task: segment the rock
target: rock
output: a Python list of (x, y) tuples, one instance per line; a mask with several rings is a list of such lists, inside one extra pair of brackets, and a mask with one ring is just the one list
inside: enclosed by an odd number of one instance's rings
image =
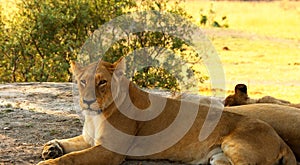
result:
[(9, 127), (5, 127), (2, 129), (7, 130), (11, 130), (13, 128)]

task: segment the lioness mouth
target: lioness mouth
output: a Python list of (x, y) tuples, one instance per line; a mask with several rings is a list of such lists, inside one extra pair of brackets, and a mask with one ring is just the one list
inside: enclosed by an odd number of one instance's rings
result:
[(102, 113), (102, 110), (101, 109), (95, 110), (94, 110), (90, 108), (86, 108), (88, 109), (83, 109), (83, 111), (93, 112), (98, 114)]

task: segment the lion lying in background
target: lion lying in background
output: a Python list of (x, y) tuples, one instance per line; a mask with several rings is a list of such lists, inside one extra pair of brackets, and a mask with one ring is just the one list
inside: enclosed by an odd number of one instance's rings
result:
[[(123, 75), (125, 67), (125, 61), (121, 59), (113, 64), (102, 61), (83, 67), (75, 63), (71, 64), (72, 71), (77, 80), (80, 96), (80, 105), (83, 111), (88, 112), (85, 116), (85, 121), (82, 135), (69, 139), (53, 140), (45, 144), (42, 154), (42, 157), (49, 160), (40, 162), (39, 165), (46, 164), (79, 164), (116, 165), (120, 164), (126, 159), (153, 159), (157, 160), (161, 159), (182, 162), (192, 164), (202, 164), (223, 165), (227, 164), (244, 165), (253, 164), (270, 165), (277, 164), (296, 165), (296, 160), (291, 150), (277, 134), (274, 129), (265, 122), (229, 112), (223, 112), (221, 117), (218, 123), (212, 132), (206, 139), (199, 141), (199, 133), (203, 125), (209, 110), (209, 106), (175, 99), (165, 98), (167, 100), (163, 110), (158, 116), (150, 120), (134, 120), (124, 115), (117, 106), (115, 99), (121, 100), (120, 106), (125, 107), (124, 111), (130, 111), (137, 108), (141, 110), (133, 111), (132, 115), (136, 117), (141, 113), (148, 113), (156, 110), (156, 101), (163, 100), (162, 96), (150, 94), (141, 90), (132, 83)], [(181, 111), (192, 112), (194, 107), (196, 107), (195, 121), (192, 123), (192, 127), (172, 146), (165, 150), (153, 154), (137, 156), (128, 156), (111, 151), (104, 147), (108, 142), (113, 141), (111, 145), (115, 145), (127, 152), (138, 151), (138, 153), (148, 152), (154, 146), (164, 146), (165, 143), (173, 140), (176, 132), (182, 125), (177, 125), (174, 130), (154, 142), (141, 141), (135, 140), (139, 137), (146, 137), (163, 131), (175, 123), (178, 115)], [(111, 129), (110, 125), (120, 131), (136, 138), (120, 138)], [(183, 116), (181, 123), (185, 123), (191, 121), (191, 117), (187, 116)], [(148, 147), (141, 147), (141, 143), (146, 143)], [(115, 90), (117, 95), (112, 97)], [(184, 105), (183, 110), (179, 109)], [(129, 100), (133, 104), (128, 104)], [(90, 113), (95, 115), (87, 115)]]
[(280, 99), (275, 98), (270, 96), (265, 96), (259, 99), (252, 99), (248, 96), (247, 91), (247, 86), (244, 84), (237, 84), (235, 87), (235, 93), (232, 95), (230, 95), (225, 99), (224, 104), (226, 106), (236, 106), (249, 104), (262, 103), (267, 103), (274, 104), (285, 105), (295, 107), (299, 107), (300, 109), (300, 105), (296, 104), (292, 104), (288, 101)]

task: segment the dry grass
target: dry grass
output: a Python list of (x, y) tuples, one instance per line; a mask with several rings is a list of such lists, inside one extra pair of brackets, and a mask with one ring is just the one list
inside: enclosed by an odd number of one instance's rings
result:
[[(225, 15), (229, 18), (229, 29), (214, 29), (206, 27), (204, 29), (213, 44), (218, 51), (224, 67), (226, 79), (227, 94), (232, 93), (234, 86), (238, 83), (244, 83), (248, 85), (250, 96), (254, 98), (270, 95), (276, 97), (288, 100), (295, 103), (300, 102), (300, 10), (300, 2), (276, 1), (278, 2), (215, 2), (191, 0), (187, 2), (186, 6), (194, 17), (198, 17), (201, 8), (207, 10), (211, 4), (216, 12), (216, 20)], [(222, 49), (228, 47), (229, 51)], [(206, 86), (201, 92), (205, 92)]]

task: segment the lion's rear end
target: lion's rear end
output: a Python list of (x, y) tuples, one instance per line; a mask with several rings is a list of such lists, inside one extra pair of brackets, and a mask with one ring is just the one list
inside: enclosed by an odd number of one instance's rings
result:
[(247, 124), (239, 124), (235, 131), (234, 131), (224, 138), (222, 145), (222, 149), (225, 155), (227, 155), (234, 164), (253, 164), (272, 165), (276, 164), (289, 165), (296, 165), (296, 160), (294, 155), (292, 151), (285, 143), (277, 134), (273, 128), (266, 123), (258, 120), (257, 121), (250, 119), (251, 121)]
[[(262, 121), (256, 119), (252, 119), (244, 116), (228, 112), (223, 112), (222, 116), (218, 124), (211, 134), (203, 141), (199, 141), (199, 134), (204, 122), (208, 109), (206, 106), (200, 106), (198, 116), (192, 127), (189, 131), (180, 141), (170, 148), (155, 155), (142, 157), (148, 159), (170, 159), (174, 161), (182, 161), (194, 164), (213, 164), (217, 165), (232, 164), (236, 165), (251, 164), (272, 165), (277, 164), (292, 165), (296, 165), (296, 160), (294, 155), (290, 148), (285, 143), (277, 134), (273, 128), (268, 124)], [(170, 116), (177, 116), (173, 114), (176, 110), (174, 108), (170, 108), (166, 116), (162, 116), (144, 125), (141, 132), (147, 132), (148, 128), (158, 128), (162, 129), (168, 125), (167, 120), (172, 120)], [(165, 118), (166, 126), (163, 126), (163, 122), (156, 122), (162, 120), (159, 118)], [(179, 103), (171, 102), (173, 106)], [(160, 143), (158, 140), (156, 143)]]

